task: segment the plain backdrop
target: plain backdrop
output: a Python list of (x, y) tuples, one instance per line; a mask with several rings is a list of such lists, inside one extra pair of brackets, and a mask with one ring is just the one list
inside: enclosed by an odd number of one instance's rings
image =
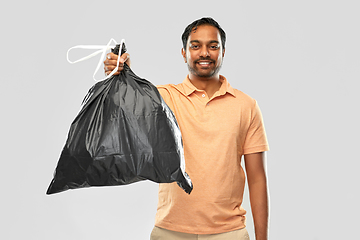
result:
[[(71, 123), (79, 110), (82, 99), (93, 84), (92, 75), (99, 59), (95, 58), (72, 66), (66, 60), (66, 52), (70, 47), (81, 44), (106, 45), (110, 38), (125, 39), (132, 61), (132, 71), (156, 84), (181, 83), (188, 72), (180, 53), (182, 45), (180, 37), (185, 27), (193, 21), (204, 16), (210, 16), (217, 20), (227, 33), (226, 54), (221, 72), (233, 86), (256, 99), (262, 110), (271, 150), (268, 153), (268, 172), (271, 201), (270, 240), (315, 240), (356, 239), (358, 235), (359, 198), (359, 138), (360, 22), (358, 1), (313, 0), (291, 1), (281, 0), (261, 1), (110, 1), (45, 1), (4, 1), (0, 4), (1, 44), (1, 92), (0, 96), (1, 122), (0, 126), (1, 138), (1, 213), (0, 239), (50, 239), (55, 240), (96, 239), (147, 240), (153, 227), (156, 210), (158, 185), (147, 180), (126, 186), (78, 189), (49, 196), (44, 194), (51, 180)], [(247, 189), (243, 205), (248, 212), (248, 229), (251, 239), (255, 239)], [(72, 59), (90, 53), (81, 50), (72, 52)], [(97, 77), (104, 77), (101, 69)]]

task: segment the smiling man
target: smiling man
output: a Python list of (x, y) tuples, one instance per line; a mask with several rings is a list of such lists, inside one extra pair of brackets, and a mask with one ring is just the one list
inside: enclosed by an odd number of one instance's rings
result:
[[(268, 240), (268, 223), (269, 213), (265, 153), (268, 149), (268, 144), (260, 110), (255, 100), (237, 89), (232, 88), (226, 78), (219, 73), (225, 54), (226, 34), (216, 21), (211, 18), (203, 18), (195, 21), (186, 28), (182, 36), (183, 45), (182, 56), (189, 69), (189, 73), (182, 83), (176, 85), (172, 84), (158, 86), (158, 90), (175, 115), (182, 133), (187, 172), (191, 177), (194, 187), (192, 193), (188, 195), (178, 187), (176, 183), (159, 185), (159, 198), (154, 229), (151, 234), (151, 240), (203, 239), (222, 240), (244, 240), (249, 238), (246, 228), (245, 219), (246, 211), (241, 207), (245, 182), (245, 174), (241, 164), (242, 156), (244, 156), (246, 173), (248, 181), (250, 200), (254, 220), (256, 240)], [(107, 74), (115, 68), (117, 56), (110, 53), (104, 63)], [(125, 53), (121, 58), (118, 72), (122, 71), (124, 62), (129, 63), (129, 54)]]
[(210, 25), (203, 25), (197, 27), (188, 38), (187, 43), (182, 50), (182, 54), (186, 63), (188, 63), (189, 70), (191, 79), (201, 78), (206, 81), (212, 79), (218, 82), (220, 68), (222, 64), (222, 60), (226, 50), (222, 47), (220, 34), (218, 30), (214, 27)]
[[(199, 25), (192, 29), (188, 28), (183, 35), (183, 42), (185, 42), (184, 48), (182, 49), (182, 53), (185, 63), (187, 63), (189, 71), (189, 78), (194, 86), (207, 92), (210, 98), (220, 87), (221, 85), (219, 73), (225, 52), (223, 45), (221, 42), (221, 38), (219, 30), (215, 27), (211, 25)], [(189, 36), (188, 34), (189, 30), (193, 32)]]

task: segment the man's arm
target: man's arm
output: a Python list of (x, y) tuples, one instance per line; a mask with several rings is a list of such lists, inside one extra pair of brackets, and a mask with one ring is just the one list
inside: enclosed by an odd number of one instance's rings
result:
[(244, 155), (246, 171), (249, 189), (250, 200), (253, 217), (254, 221), (255, 231), (256, 240), (268, 240), (269, 209), (269, 201), (267, 181), (266, 170), (266, 160), (264, 151), (259, 153), (256, 153)]

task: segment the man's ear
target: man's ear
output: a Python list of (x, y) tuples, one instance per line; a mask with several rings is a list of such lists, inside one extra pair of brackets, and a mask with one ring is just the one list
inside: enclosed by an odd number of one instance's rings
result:
[(186, 56), (186, 52), (182, 47), (181, 52), (181, 53), (184, 59), (185, 63), (187, 63)]
[(225, 47), (223, 50), (222, 56), (224, 59), (225, 51)]

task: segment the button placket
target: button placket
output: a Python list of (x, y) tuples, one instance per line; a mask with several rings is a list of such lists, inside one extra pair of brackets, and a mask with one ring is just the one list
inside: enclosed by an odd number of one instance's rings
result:
[(206, 107), (209, 105), (209, 100), (210, 100), (207, 96), (206, 92), (204, 91), (197, 91), (196, 94), (198, 98), (202, 103), (203, 106)]
[(204, 99), (206, 98), (206, 94), (204, 92), (201, 96), (205, 101), (205, 107), (209, 106), (209, 99)]

